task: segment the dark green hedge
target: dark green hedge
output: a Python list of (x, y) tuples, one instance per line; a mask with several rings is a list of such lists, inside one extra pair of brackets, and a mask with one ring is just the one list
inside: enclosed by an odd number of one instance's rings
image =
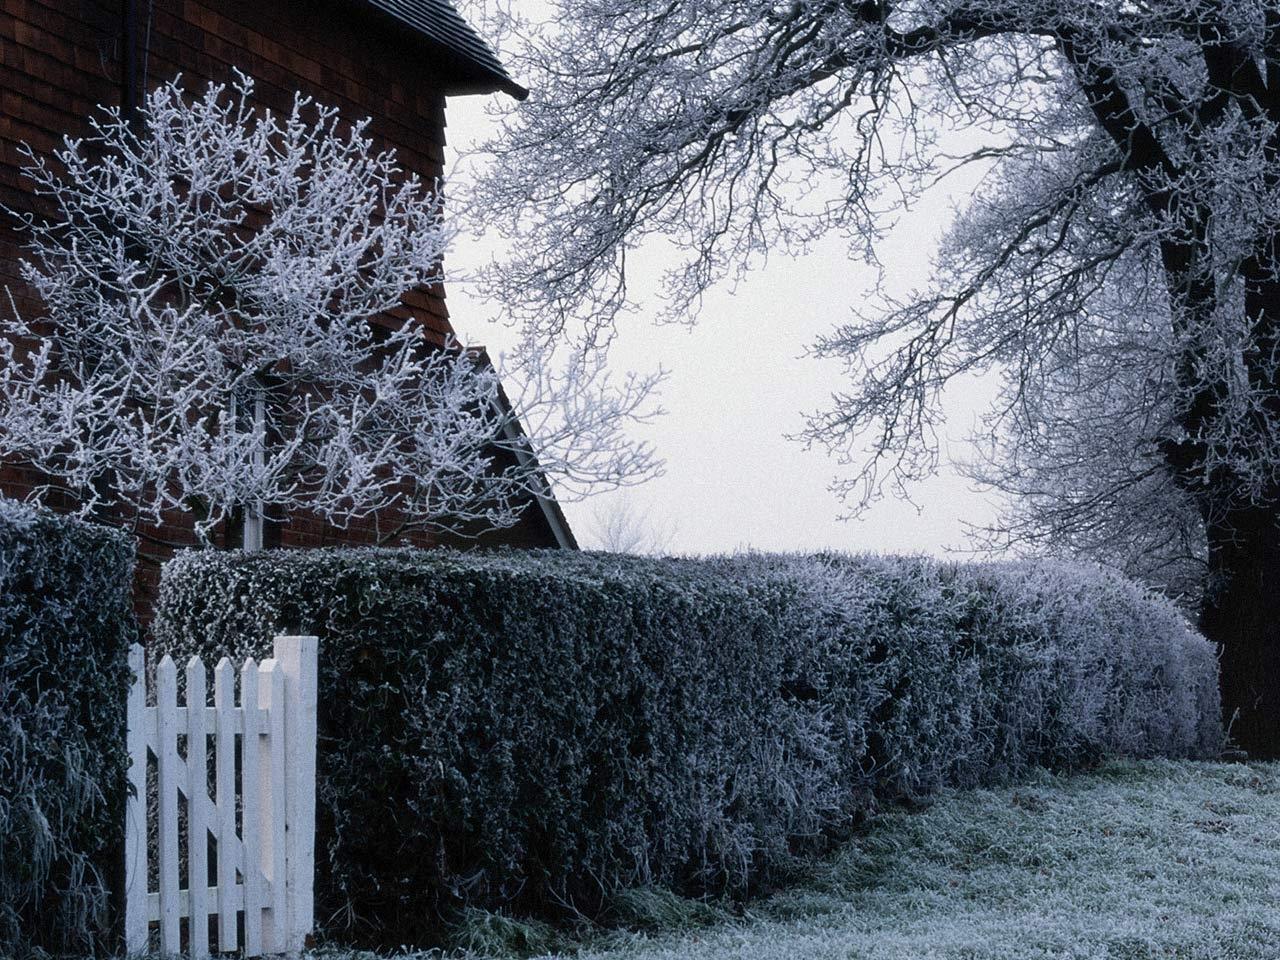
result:
[(125, 775), (124, 710), (128, 684), (127, 647), (137, 636), (131, 601), (133, 546), (122, 534), (0, 500), (0, 956), (21, 956), (40, 951), (82, 955), (111, 947), (109, 890), (120, 866)]
[(238, 555), (186, 553), (165, 567), (155, 631), (160, 652), (263, 656), (275, 630), (314, 632), (321, 637), (317, 917), (334, 936), (386, 945), (422, 942), (437, 934), (440, 921), (466, 905), (524, 911), (591, 910), (617, 886), (658, 883), (684, 890), (744, 890), (830, 843), (882, 800), (923, 795), (941, 785), (999, 780), (1033, 764), (1071, 765), (1111, 753), (1204, 755), (1219, 743), (1214, 652), (1170, 606), (1105, 573), (1071, 568), (953, 566), (915, 559), (767, 557), (663, 561), (561, 552), (497, 553), (339, 550)]

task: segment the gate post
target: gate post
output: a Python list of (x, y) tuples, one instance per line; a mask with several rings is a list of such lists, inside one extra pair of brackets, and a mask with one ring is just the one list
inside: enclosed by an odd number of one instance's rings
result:
[(313, 927), (313, 895), (314, 873), (316, 753), (316, 714), (318, 702), (317, 656), (319, 639), (314, 636), (277, 636), (274, 641), (274, 655), (284, 674), (286, 762), (285, 778), (286, 926), (285, 949), (291, 953), (302, 952)]

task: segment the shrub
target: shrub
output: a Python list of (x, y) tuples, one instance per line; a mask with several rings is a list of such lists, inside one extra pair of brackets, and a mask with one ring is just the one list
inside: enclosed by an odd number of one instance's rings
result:
[(532, 912), (599, 908), (618, 887), (661, 885), (686, 893), (747, 890), (837, 838), (880, 800), (922, 796), (943, 784), (978, 784), (1008, 777), (1034, 764), (1075, 765), (1112, 753), (1198, 755), (1216, 751), (1219, 735), (1214, 653), (1171, 606), (1106, 573), (1057, 565), (961, 566), (911, 558), (751, 556), (704, 561), (647, 559), (570, 553), (332, 550), (238, 555), (201, 552), (182, 555), (164, 569), (155, 634), (162, 651), (238, 657), (266, 654), (274, 631), (299, 630), (321, 636), (317, 917), (351, 940), (392, 945), (433, 937), (440, 919), (474, 909)]
[(869, 659), (882, 665), (886, 696), (868, 722), (868, 758), (881, 796), (918, 799), (945, 785), (967, 787), (1002, 781), (1035, 766), (1070, 768), (1108, 756), (1217, 756), (1222, 746), (1215, 648), (1192, 630), (1177, 606), (1147, 589), (1101, 568), (1048, 561), (1027, 563), (949, 564), (923, 558), (836, 556), (799, 561), (806, 576), (824, 579), (823, 593), (836, 599), (846, 619), (835, 634), (861, 636), (870, 641)]
[(108, 890), (118, 865), (122, 835), (125, 771), (124, 710), (129, 679), (126, 648), (137, 637), (130, 598), (133, 546), (122, 534), (0, 500), (0, 955), (11, 956), (41, 951), (82, 954), (106, 947), (109, 941)]

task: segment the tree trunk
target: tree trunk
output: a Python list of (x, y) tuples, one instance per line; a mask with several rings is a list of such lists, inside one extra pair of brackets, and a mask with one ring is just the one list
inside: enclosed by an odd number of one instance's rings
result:
[(1208, 526), (1208, 540), (1210, 576), (1199, 624), (1204, 636), (1221, 646), (1221, 682), (1224, 722), (1230, 725), (1231, 740), (1254, 758), (1280, 758), (1280, 527), (1275, 509), (1254, 508), (1239, 510)]

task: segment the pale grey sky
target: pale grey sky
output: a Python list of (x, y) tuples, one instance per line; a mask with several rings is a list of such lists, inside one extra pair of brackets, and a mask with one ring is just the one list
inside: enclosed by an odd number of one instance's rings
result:
[[(748, 547), (771, 550), (839, 549), (937, 553), (965, 543), (962, 521), (981, 522), (993, 515), (992, 502), (949, 468), (914, 491), (915, 504), (882, 499), (860, 520), (840, 521), (844, 508), (827, 486), (842, 468), (824, 450), (809, 450), (786, 437), (802, 429), (804, 412), (822, 408), (843, 382), (840, 368), (802, 355), (816, 336), (837, 324), (877, 280), (873, 270), (848, 258), (846, 241), (831, 236), (803, 258), (776, 257), (731, 292), (719, 290), (708, 298), (697, 327), (657, 326), (641, 314), (625, 318), (610, 359), (620, 369), (650, 370), (660, 365), (671, 372), (661, 395), (667, 414), (639, 434), (652, 441), (666, 464), (666, 474), (645, 484), (563, 506), (583, 546), (592, 546), (596, 514), (625, 499), (660, 526), (673, 528), (672, 550), (693, 553), (721, 552)], [(928, 278), (930, 256), (956, 202), (975, 184), (973, 174), (936, 190), (904, 218), (881, 250), (888, 288), (904, 292)], [(454, 278), (448, 288), (452, 321), (462, 339), (501, 350), (511, 335), (466, 283)], [(459, 97), (448, 101), (449, 166), (496, 129), (486, 111), (487, 97)], [(964, 438), (991, 397), (991, 385), (971, 380), (949, 393), (947, 434), (952, 452), (964, 455)], [(493, 257), (496, 242), (463, 234), (449, 255), (449, 273), (461, 276)], [(645, 290), (644, 274), (659, 271), (641, 252), (636, 289)]]

